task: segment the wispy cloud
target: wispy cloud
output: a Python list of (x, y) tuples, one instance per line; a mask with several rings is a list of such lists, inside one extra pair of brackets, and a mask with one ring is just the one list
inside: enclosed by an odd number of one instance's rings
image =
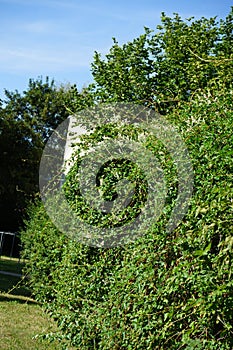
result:
[(31, 34), (47, 34), (53, 32), (57, 29), (57, 24), (56, 26), (55, 22), (49, 21), (35, 20), (37, 21), (29, 21), (27, 22), (23, 21), (17, 26), (19, 26), (21, 30), (25, 31)]
[(26, 72), (37, 73), (44, 70), (51, 70), (51, 72), (58, 72), (64, 70), (72, 70), (77, 69), (81, 67), (90, 67), (90, 65), (92, 58), (88, 49), (84, 50), (80, 50), (71, 52), (67, 52), (62, 50), (54, 52), (49, 52), (49, 50), (40, 50), (35, 48), (31, 49), (26, 48), (20, 49), (21, 48), (13, 49), (5, 48), (0, 48), (0, 70), (3, 71), (7, 70), (11, 72), (17, 71)]

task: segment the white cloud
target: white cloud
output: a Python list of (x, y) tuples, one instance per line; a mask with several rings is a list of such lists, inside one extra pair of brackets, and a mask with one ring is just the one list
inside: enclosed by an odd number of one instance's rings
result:
[(21, 21), (23, 22), (17, 25), (23, 30), (30, 33), (31, 34), (44, 34), (53, 32), (56, 28), (57, 27), (54, 22), (48, 21), (37, 21), (29, 22)]
[(31, 49), (27, 48), (17, 48), (13, 49), (5, 48), (0, 47), (0, 71), (21, 72), (25, 71), (26, 72), (28, 71), (37, 73), (38, 71), (45, 70), (55, 72), (57, 71), (77, 69), (81, 67), (89, 67), (92, 60), (92, 54), (90, 53), (91, 49), (84, 48), (74, 52), (68, 52), (62, 49), (62, 48), (58, 51), (41, 50), (34, 48)]

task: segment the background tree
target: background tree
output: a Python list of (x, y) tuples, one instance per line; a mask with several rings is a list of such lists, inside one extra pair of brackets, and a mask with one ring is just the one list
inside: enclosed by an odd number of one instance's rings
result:
[(24, 211), (27, 201), (31, 199), (38, 191), (38, 170), (41, 154), (45, 143), (54, 128), (61, 122), (68, 117), (69, 113), (65, 106), (70, 97), (68, 89), (56, 87), (53, 80), (50, 82), (48, 77), (44, 83), (41, 77), (37, 80), (30, 80), (28, 89), (21, 94), (17, 91), (13, 92), (5, 91), (6, 98), (0, 109), (0, 208), (1, 216), (0, 229), (9, 230), (17, 230), (22, 218), (22, 211)]

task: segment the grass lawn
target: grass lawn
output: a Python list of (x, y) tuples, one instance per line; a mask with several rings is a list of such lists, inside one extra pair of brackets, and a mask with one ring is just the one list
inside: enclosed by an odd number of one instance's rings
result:
[[(42, 334), (56, 331), (56, 325), (43, 311), (40, 305), (37, 304), (31, 297), (30, 290), (23, 285), (20, 277), (9, 276), (0, 274), (0, 350), (61, 350), (61, 344), (52, 344), (44, 340), (37, 336)], [(17, 259), (12, 259), (0, 257), (0, 270), (21, 274), (22, 271), (23, 263), (19, 264)], [(18, 285), (18, 287), (13, 288)]]
[(43, 312), (40, 306), (35, 304), (29, 303), (27, 301), (13, 300), (6, 297), (2, 299), (0, 295), (0, 350), (58, 350), (62, 348), (57, 344), (51, 344), (39, 338), (32, 338), (39, 334), (54, 331), (55, 326)]

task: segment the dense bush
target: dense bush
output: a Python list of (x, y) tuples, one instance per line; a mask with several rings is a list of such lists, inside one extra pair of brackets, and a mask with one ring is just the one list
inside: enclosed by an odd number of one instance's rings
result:
[(31, 208), (29, 213), (31, 218), (22, 234), (24, 253), (29, 259), (27, 270), (31, 277), (30, 282), (37, 299), (43, 302), (46, 309), (57, 321), (61, 331), (60, 337), (65, 339), (78, 349), (217, 349), (233, 349), (233, 312), (232, 252), (233, 238), (232, 204), (233, 184), (232, 173), (233, 157), (233, 141), (232, 90), (220, 88), (215, 90), (206, 89), (199, 92), (189, 101), (168, 115), (167, 119), (176, 126), (186, 143), (194, 167), (194, 191), (188, 212), (180, 225), (169, 235), (164, 231), (171, 203), (167, 201), (167, 208), (158, 223), (152, 227), (150, 231), (133, 243), (109, 249), (88, 247), (70, 239), (56, 229), (48, 217), (41, 202)]

